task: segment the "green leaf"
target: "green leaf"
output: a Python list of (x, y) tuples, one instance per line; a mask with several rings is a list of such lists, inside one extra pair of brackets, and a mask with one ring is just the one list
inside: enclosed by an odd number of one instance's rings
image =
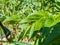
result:
[(53, 17), (49, 17), (51, 18), (46, 19), (45, 23), (45, 27), (50, 27), (54, 25), (55, 24), (54, 20), (55, 21)]
[(25, 42), (20, 42), (16, 41), (18, 42), (12, 42), (12, 44), (19, 45), (31, 45), (33, 44), (23, 43)]
[(58, 6), (60, 6), (60, 2), (56, 2)]
[(43, 27), (42, 30), (41, 38), (42, 37), (43, 38), (49, 35), (51, 28), (47, 27)]
[(39, 45), (39, 38), (38, 40), (37, 38), (36, 43), (35, 45)]
[(55, 21), (56, 23), (60, 22), (60, 14), (58, 14), (54, 16)]
[(35, 22), (35, 21), (40, 19), (40, 17), (41, 17), (39, 13), (33, 13), (29, 15), (19, 23), (23, 23), (21, 24), (25, 23), (23, 24), (30, 22)]
[(22, 40), (22, 38), (24, 34), (25, 30), (22, 30), (22, 31), (18, 38), (18, 42), (21, 38)]
[(31, 27), (32, 26), (28, 26), (24, 33), (23, 38), (27, 35), (28, 32), (29, 34), (29, 31)]
[(11, 24), (18, 23), (21, 19), (18, 15), (14, 15), (10, 17), (9, 17), (4, 20), (4, 22), (10, 23)]
[[(55, 40), (55, 44), (57, 45), (56, 42), (60, 42), (60, 37), (59, 39), (60, 35), (60, 23), (56, 24), (53, 28), (52, 31), (47, 37), (44, 42), (44, 45), (50, 45), (48, 44), (54, 45), (52, 44)], [(58, 38), (59, 41), (57, 41)]]
[(35, 27), (34, 29), (35, 24), (32, 24), (32, 26), (30, 30), (29, 37), (30, 40), (32, 36), (33, 32), (34, 34)]
[(44, 20), (43, 18), (40, 19), (35, 22), (35, 31), (38, 30), (39, 30), (43, 27), (44, 23), (43, 24)]
[(0, 21), (3, 21), (7, 18), (5, 16), (0, 16)]
[(56, 2), (60, 2), (60, 0), (55, 0)]

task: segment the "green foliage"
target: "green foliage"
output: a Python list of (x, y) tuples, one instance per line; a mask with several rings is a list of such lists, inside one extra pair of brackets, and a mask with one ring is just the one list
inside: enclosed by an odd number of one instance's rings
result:
[(14, 24), (18, 23), (21, 19), (18, 15), (14, 15), (10, 17), (9, 17), (4, 20), (4, 22), (6, 22), (10, 24)]
[[(34, 45), (60, 45), (60, 37), (59, 39), (60, 35), (60, 30), (59, 32), (60, 28), (60, 25), (59, 27), (60, 23), (60, 0), (1, 0), (0, 3), (0, 14), (1, 12), (0, 17), (0, 21), (2, 21), (4, 23), (8, 23), (10, 26), (10, 23), (13, 27), (14, 29), (16, 27), (17, 29), (16, 30), (19, 28), (21, 28), (21, 32), (17, 39), (18, 41), (26, 37), (28, 37), (28, 40), (32, 39), (34, 43)], [(19, 24), (17, 27), (16, 24)], [(15, 27), (14, 26), (15, 24)]]
[[(43, 13), (43, 15), (41, 14), (41, 12), (39, 12), (37, 15), (35, 12), (34, 15), (33, 14), (26, 17), (26, 19), (22, 19), (27, 21), (27, 23), (24, 22), (21, 22), (21, 23), (28, 24), (29, 21), (28, 20), (30, 20), (30, 22), (32, 22), (31, 24), (28, 25), (33, 25), (31, 26), (30, 31), (29, 31), (30, 33), (28, 34), (29, 35), (29, 40), (35, 37), (36, 38), (37, 36), (36, 35), (38, 35), (38, 37), (35, 43), (38, 43), (34, 45), (40, 45), (40, 43), (41, 43), (41, 45), (49, 45), (50, 44), (50, 41), (52, 42), (51, 45), (53, 45), (52, 43), (54, 43), (54, 41), (57, 41), (57, 40), (52, 41), (56, 37), (60, 36), (59, 31), (58, 31), (60, 27), (60, 26), (56, 26), (56, 25), (59, 25), (60, 23), (59, 22), (60, 22), (60, 19), (59, 19), (60, 17), (59, 17), (59, 14), (56, 15), (50, 15), (50, 13), (47, 12)], [(40, 18), (35, 20), (35, 18), (34, 18), (36, 16), (36, 18), (38, 17), (40, 17)], [(35, 20), (34, 22), (32, 20)], [(47, 16), (46, 14), (48, 14)], [(55, 28), (57, 28), (56, 30)], [(36, 31), (38, 32), (36, 33)], [(39, 35), (38, 33), (40, 33)], [(59, 23), (59, 24), (56, 23)], [(47, 40), (50, 40), (50, 41)], [(38, 15), (38, 14), (40, 14)], [(55, 17), (56, 16), (56, 17)], [(32, 17), (33, 17), (33, 18)], [(56, 27), (55, 26), (56, 26)], [(27, 27), (28, 28), (28, 27)], [(58, 27), (59, 27), (59, 28)], [(27, 30), (26, 30), (27, 31)], [(35, 33), (34, 32), (35, 32)], [(24, 34), (25, 34), (25, 33)], [(36, 34), (35, 33), (36, 33)], [(41, 41), (41, 42), (40, 42)], [(38, 42), (39, 42), (39, 43)], [(46, 43), (46, 44), (45, 44)]]
[(33, 44), (22, 43), (24, 42), (20, 42), (16, 41), (18, 42), (12, 42), (13, 44), (20, 45), (31, 45)]

